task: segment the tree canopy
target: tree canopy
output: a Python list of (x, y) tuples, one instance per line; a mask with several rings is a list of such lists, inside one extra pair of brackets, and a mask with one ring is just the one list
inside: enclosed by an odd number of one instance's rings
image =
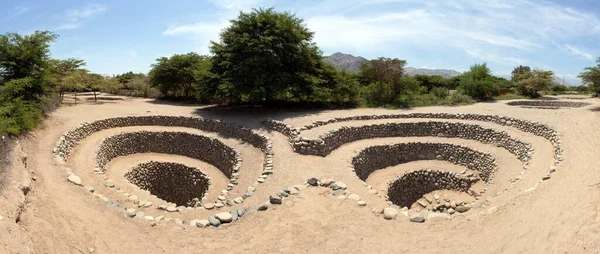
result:
[(317, 86), (327, 83), (324, 76), (325, 72), (321, 53), (313, 41), (314, 33), (308, 30), (301, 19), (287, 12), (277, 12), (270, 8), (268, 9), (255, 9), (248, 13), (241, 12), (237, 18), (231, 21), (231, 25), (222, 31), (220, 41), (211, 43), (210, 49), (214, 56), (212, 70), (221, 79), (220, 90), (238, 101), (256, 103), (266, 103), (281, 100), (296, 100), (301, 101), (308, 100)]
[(186, 54), (176, 54), (169, 57), (163, 57), (156, 59), (157, 62), (152, 65), (152, 68), (149, 74), (149, 79), (152, 86), (158, 87), (161, 92), (166, 95), (175, 97), (180, 96), (187, 98), (191, 98), (194, 93), (194, 85), (197, 84), (196, 74), (196, 70), (207, 61), (209, 61), (209, 57), (190, 52)]
[(596, 61), (597, 65), (596, 66), (586, 67), (582, 73), (580, 73), (578, 77), (582, 79), (583, 84), (587, 85), (590, 89), (592, 91), (596, 94), (596, 96), (600, 95), (600, 56)]

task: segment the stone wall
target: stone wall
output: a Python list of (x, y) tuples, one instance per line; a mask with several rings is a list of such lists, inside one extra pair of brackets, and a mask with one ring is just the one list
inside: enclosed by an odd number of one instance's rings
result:
[[(303, 126), (299, 128), (294, 128), (280, 121), (270, 119), (262, 122), (268, 127), (281, 132), (285, 132), (292, 139), (308, 141), (306, 138), (298, 137), (302, 131), (307, 130), (332, 123), (350, 121), (357, 121), (383, 119), (402, 119), (419, 118), (452, 119), (478, 121), (495, 123), (499, 125), (512, 127), (531, 134), (545, 138), (553, 145), (554, 149), (555, 164), (558, 164), (562, 157), (561, 142), (558, 133), (548, 125), (530, 121), (510, 117), (494, 115), (470, 114), (434, 113), (412, 113), (408, 114), (396, 114), (374, 115), (364, 115), (345, 117), (334, 118), (320, 121), (316, 121), (308, 125)], [(296, 136), (292, 134), (297, 133)]]
[(326, 156), (332, 151), (344, 144), (362, 139), (366, 139), (388, 137), (420, 137), (429, 136), (453, 138), (459, 138), (473, 140), (502, 147), (517, 156), (518, 159), (524, 162), (528, 161), (531, 157), (531, 145), (522, 141), (516, 139), (504, 132), (500, 132), (477, 125), (461, 123), (441, 122), (431, 122), (391, 123), (353, 127), (345, 127), (325, 133), (318, 138), (313, 140), (301, 138), (295, 138), (293, 141), (293, 147), (296, 152), (303, 154)]
[(113, 159), (118, 157), (123, 156), (141, 153), (161, 153), (185, 156), (204, 161), (218, 168), (223, 174), (229, 178), (238, 171), (241, 164), (241, 158), (238, 152), (218, 140), (199, 135), (182, 132), (155, 132), (141, 131), (139, 132), (124, 133), (106, 138), (102, 143), (97, 154), (97, 163), (98, 167), (104, 170), (104, 166)]
[(483, 153), (468, 147), (445, 143), (428, 143), (413, 142), (409, 143), (402, 143), (390, 145), (371, 146), (364, 149), (356, 156), (352, 160), (355, 172), (360, 179), (365, 181), (371, 173), (377, 170), (392, 166), (419, 160), (444, 160), (479, 172), (479, 177), (487, 182), (492, 178), (498, 167), (495, 158), (490, 154)]
[(576, 108), (591, 105), (591, 103), (584, 102), (564, 101), (559, 101), (537, 100), (530, 100), (524, 101), (512, 101), (507, 103), (507, 105), (516, 106), (539, 107), (546, 108), (544, 107), (567, 108)]
[(460, 177), (458, 173), (433, 170), (417, 170), (405, 174), (389, 185), (388, 194), (388, 198), (392, 203), (401, 207), (409, 207), (426, 194), (438, 190), (451, 190), (467, 192), (473, 184), (480, 179), (474, 178), (466, 178)]
[(161, 199), (174, 204), (194, 207), (199, 205), (209, 187), (209, 178), (199, 169), (193, 167), (189, 167), (179, 163), (150, 161), (136, 166), (129, 171), (125, 173), (124, 177), (129, 181), (142, 189), (147, 191)]
[(96, 132), (113, 128), (133, 126), (157, 126), (184, 127), (198, 129), (205, 131), (217, 133), (225, 137), (239, 139), (261, 150), (265, 153), (272, 153), (270, 146), (270, 141), (267, 137), (258, 134), (247, 128), (216, 120), (194, 117), (172, 116), (129, 116), (125, 117), (110, 118), (83, 124), (62, 136), (57, 145), (54, 152), (61, 158), (66, 159), (74, 148), (83, 139)]

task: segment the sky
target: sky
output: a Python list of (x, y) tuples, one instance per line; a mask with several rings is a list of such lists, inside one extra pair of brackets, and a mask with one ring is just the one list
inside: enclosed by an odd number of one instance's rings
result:
[(35, 1), (23, 0), (0, 0), (0, 33), (13, 32), (29, 34), (37, 30), (49, 30), (61, 36), (52, 45), (52, 58), (79, 58), (87, 61), (87, 68), (93, 72), (108, 75), (123, 73), (128, 71), (147, 72), (156, 58), (193, 51), (202, 54), (210, 54), (208, 47), (211, 40), (218, 41), (220, 31), (228, 26), (230, 20), (236, 18), (240, 11), (246, 12), (259, 7), (273, 7), (278, 11), (288, 11), (303, 19), (306, 26), (315, 33), (314, 40), (325, 55), (340, 52), (368, 58), (387, 57), (407, 60), (408, 66), (422, 68), (454, 69), (463, 72), (472, 64), (486, 62), (496, 75), (508, 75), (516, 65), (527, 65), (533, 68), (550, 70), (571, 84), (579, 84), (577, 76), (585, 67), (595, 65), (595, 60), (600, 54), (600, 0), (544, 1), (522, 0), (431, 0), (326, 0), (322, 1), (308, 0), (173, 0), (169, 1), (149, 0), (106, 0), (102, 1), (74, 0)]

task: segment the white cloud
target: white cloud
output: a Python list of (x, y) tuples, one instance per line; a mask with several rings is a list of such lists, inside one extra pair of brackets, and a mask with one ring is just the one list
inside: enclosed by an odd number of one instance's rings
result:
[(23, 6), (18, 6), (8, 10), (10, 14), (4, 16), (0, 21), (5, 22), (6, 22), (24, 14), (28, 13), (31, 9), (31, 8)]
[(260, 6), (257, 5), (264, 3), (266, 1), (262, 0), (210, 0), (210, 2), (221, 9), (230, 10), (234, 10), (236, 11), (243, 10), (260, 7)]
[(568, 52), (574, 55), (581, 57), (582, 59), (589, 60), (593, 60), (594, 58), (594, 56), (586, 51), (586, 50), (574, 45), (565, 44), (564, 47)]
[(106, 11), (107, 7), (103, 5), (95, 4), (89, 4), (81, 8), (69, 9), (65, 11), (61, 18), (64, 22), (62, 24), (55, 28), (55, 30), (70, 30), (80, 28), (88, 20), (94, 16), (96, 16)]

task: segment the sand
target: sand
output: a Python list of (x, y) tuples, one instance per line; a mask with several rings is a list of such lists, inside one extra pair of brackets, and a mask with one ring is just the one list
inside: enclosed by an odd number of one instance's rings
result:
[[(525, 109), (509, 106), (505, 102), (483, 103), (458, 107), (426, 107), (409, 110), (363, 109), (312, 111), (262, 111), (255, 109), (225, 109), (194, 105), (183, 105), (128, 98), (122, 101), (100, 104), (87, 103), (62, 107), (50, 115), (41, 128), (21, 138), (19, 147), (14, 151), (10, 185), (3, 190), (0, 205), (0, 253), (88, 253), (93, 249), (94, 253), (214, 253), (219, 252), (242, 253), (356, 253), (445, 252), (495, 253), (594, 252), (600, 251), (600, 231), (599, 200), (595, 195), (600, 187), (600, 169), (596, 160), (600, 147), (600, 113), (589, 110), (599, 106), (596, 99), (576, 100), (594, 103), (588, 107), (555, 110)], [(183, 128), (133, 127), (114, 129), (95, 134), (82, 142), (64, 165), (55, 161), (52, 150), (60, 136), (83, 122), (126, 115), (173, 115), (209, 117), (237, 123), (269, 136), (273, 142), (275, 173), (256, 189), (255, 195), (233, 208), (265, 203), (269, 196), (285, 188), (305, 182), (308, 177), (331, 178), (345, 182), (349, 189), (368, 203), (367, 207), (360, 207), (350, 200), (336, 200), (323, 188), (309, 188), (294, 198), (284, 199), (284, 203), (265, 212), (249, 214), (239, 221), (219, 228), (202, 229), (170, 223), (152, 227), (145, 220), (125, 218), (123, 213), (110, 208), (87, 191), (66, 181), (67, 167), (99, 191), (117, 200), (121, 194), (111, 192), (102, 186), (104, 179), (92, 172), (97, 146), (104, 135), (136, 130), (175, 129), (196, 133), (200, 131)], [(490, 204), (456, 216), (451, 219), (413, 223), (401, 215), (396, 220), (388, 221), (371, 213), (373, 207), (387, 207), (384, 197), (386, 183), (402, 172), (423, 167), (441, 167), (447, 170), (459, 170), (456, 166), (438, 162), (414, 162), (385, 169), (373, 175), (366, 181), (381, 192), (377, 195), (369, 194), (367, 189), (351, 170), (351, 158), (365, 146), (408, 141), (432, 141), (466, 145), (478, 150), (492, 152), (498, 161), (499, 171), (484, 198), (506, 188), (506, 193), (491, 199)], [(562, 142), (564, 160), (550, 180), (539, 182), (553, 163), (552, 148), (544, 139), (511, 128), (473, 121), (463, 121), (505, 131), (532, 144), (536, 149), (529, 168), (518, 182), (510, 182), (520, 171), (520, 162), (506, 150), (472, 141), (441, 138), (389, 138), (357, 141), (340, 147), (326, 157), (307, 156), (294, 153), (284, 135), (264, 128), (259, 122), (267, 118), (274, 118), (295, 126), (336, 117), (356, 115), (388, 114), (392, 113), (437, 112), (503, 115), (548, 124), (559, 132)], [(215, 187), (206, 194), (213, 198), (227, 180), (219, 177), (216, 169), (197, 161), (154, 154), (144, 154), (120, 158), (109, 164), (107, 176), (137, 195), (148, 195), (118, 177), (133, 164), (156, 158), (197, 166), (213, 177)], [(257, 178), (262, 159), (257, 149), (237, 141), (218, 138), (239, 151), (244, 157), (241, 184), (233, 192), (240, 193)], [(339, 125), (364, 125), (370, 121), (356, 121), (314, 128), (310, 133), (316, 136)], [(183, 214), (181, 218), (201, 218), (215, 213), (201, 210)], [(413, 119), (372, 121), (373, 123), (418, 121)], [(31, 189), (24, 198), (19, 186), (26, 184)], [(20, 161), (27, 154), (27, 167)], [(17, 213), (21, 220), (15, 222)]]

